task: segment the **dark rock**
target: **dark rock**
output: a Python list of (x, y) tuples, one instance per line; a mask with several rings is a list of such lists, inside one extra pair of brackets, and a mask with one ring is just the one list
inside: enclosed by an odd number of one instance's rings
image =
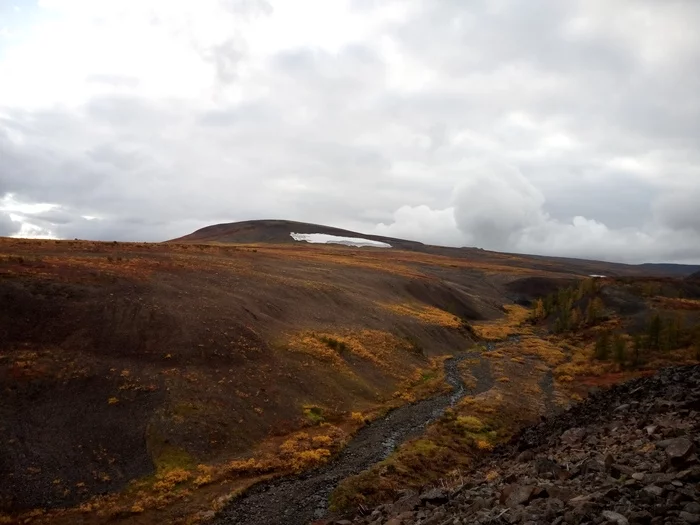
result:
[(666, 492), (664, 488), (654, 485), (649, 485), (643, 489), (645, 492), (653, 496), (658, 497), (662, 497), (665, 493)]
[(411, 511), (407, 511), (400, 513), (396, 518), (400, 520), (403, 524), (415, 518), (415, 513)]
[(688, 438), (677, 438), (671, 440), (666, 447), (666, 453), (672, 464), (681, 464), (693, 453), (694, 447), (693, 443)]
[(629, 514), (628, 518), (629, 522), (633, 525), (649, 525), (653, 517), (648, 511), (636, 511)]
[(415, 510), (420, 504), (422, 500), (417, 494), (413, 493), (405, 496), (396, 501), (390, 508), (389, 514), (393, 515), (402, 513), (402, 512)]
[(635, 473), (633, 468), (618, 464), (614, 464), (609, 467), (609, 471), (612, 477), (618, 479), (624, 475), (628, 477), (632, 477)]
[(611, 455), (613, 454), (608, 453), (605, 457), (603, 462), (606, 469), (609, 469), (615, 462), (615, 458)]
[(563, 502), (570, 500), (573, 496), (572, 490), (556, 485), (548, 484), (546, 485), (542, 485), (541, 488), (545, 489), (549, 497), (553, 499), (560, 500)]
[(516, 485), (511, 487), (504, 501), (505, 505), (511, 508), (520, 505), (526, 505), (533, 497), (533, 493), (536, 487), (533, 485)]
[(679, 518), (684, 521), (688, 523), (695, 524), (700, 524), (700, 515), (696, 514), (693, 514), (685, 511), (681, 511), (679, 514)]
[(581, 466), (583, 474), (587, 474), (590, 472), (603, 472), (605, 467), (600, 462), (593, 459), (589, 459), (583, 463), (582, 468)]
[(579, 443), (583, 440), (587, 433), (586, 428), (573, 428), (566, 431), (561, 435), (560, 439), (564, 444), (571, 445)]
[(535, 453), (531, 450), (526, 450), (521, 453), (517, 456), (517, 461), (523, 463), (531, 461), (535, 458)]
[(564, 477), (565, 471), (554, 461), (544, 458), (538, 458), (535, 462), (535, 469), (538, 475), (545, 475), (555, 477), (562, 479)]
[(434, 488), (420, 495), (420, 501), (425, 502), (429, 502), (435, 504), (441, 504), (447, 502), (449, 499), (447, 492), (442, 489)]

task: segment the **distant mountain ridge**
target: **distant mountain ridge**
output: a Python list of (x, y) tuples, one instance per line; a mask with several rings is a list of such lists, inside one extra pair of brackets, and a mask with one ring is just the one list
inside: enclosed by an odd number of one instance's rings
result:
[(493, 255), (529, 259), (534, 267), (544, 267), (553, 262), (578, 270), (581, 274), (626, 275), (640, 275), (674, 277), (686, 277), (700, 271), (700, 265), (690, 265), (667, 263), (646, 263), (634, 265), (564, 257), (516, 254), (505, 254), (472, 247), (449, 247), (429, 245), (416, 241), (362, 233), (324, 225), (278, 219), (264, 219), (218, 224), (205, 227), (182, 237), (166, 241), (170, 243), (198, 243), (253, 244), (260, 243), (283, 244), (301, 243), (290, 236), (290, 232), (306, 234), (324, 234), (345, 237), (358, 237), (386, 243), (397, 249), (455, 257), (467, 257), (477, 259), (489, 258)]

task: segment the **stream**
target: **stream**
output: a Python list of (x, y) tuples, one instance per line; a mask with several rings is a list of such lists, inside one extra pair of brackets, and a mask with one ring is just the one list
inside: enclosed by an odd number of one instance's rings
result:
[[(359, 430), (345, 448), (327, 464), (295, 476), (289, 476), (261, 483), (248, 490), (245, 495), (231, 502), (215, 519), (212, 523), (219, 525), (227, 524), (254, 525), (303, 525), (326, 516), (329, 495), (342, 480), (358, 473), (385, 459), (402, 443), (421, 434), (426, 426), (441, 416), (447, 408), (455, 404), (465, 395), (476, 395), (490, 389), (494, 385), (489, 362), (478, 352), (471, 351), (447, 359), (444, 364), (446, 381), (454, 388), (451, 393), (436, 396), (394, 409), (384, 417), (374, 421)], [(468, 389), (459, 374), (458, 364), (465, 359), (479, 359), (470, 371), (476, 380), (476, 388)]]

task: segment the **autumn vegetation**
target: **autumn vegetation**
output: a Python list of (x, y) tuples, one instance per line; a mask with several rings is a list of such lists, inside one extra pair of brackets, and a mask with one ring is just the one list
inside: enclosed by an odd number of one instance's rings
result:
[[(395, 407), (450, 390), (444, 379), (444, 359), (468, 349), (476, 350), (487, 360), (492, 383), (485, 393), (464, 398), (417, 439), (406, 444), (383, 463), (341, 484), (332, 499), (337, 507), (377, 501), (400, 489), (457, 477), (478, 456), (551, 408), (563, 407), (585, 395), (589, 387), (698, 357), (698, 298), (674, 280), (640, 278), (632, 268), (624, 279), (580, 280), (576, 272), (607, 273), (604, 263), (587, 263), (575, 272), (566, 263), (482, 251), (436, 250), (360, 250), (341, 246), (111, 243), (0, 239), (0, 379), (13, 387), (12, 405), (6, 395), (0, 403), (0, 445), (11, 447), (21, 438), (30, 452), (11, 466), (12, 483), (0, 484), (0, 505), (12, 500), (14, 507), (0, 507), (0, 523), (98, 524), (118, 519), (125, 523), (196, 523), (207, 511), (216, 510), (260, 480), (298, 472), (329, 462), (359, 428)], [(558, 292), (515, 304), (506, 285), (536, 276), (553, 281)], [(468, 386), (477, 384), (472, 362), (459, 369)], [(78, 436), (65, 431), (67, 420), (85, 422)], [(42, 421), (23, 435), (18, 420)], [(39, 505), (31, 496), (42, 490), (52, 506)], [(623, 308), (628, 302), (637, 308), (631, 313)], [(559, 279), (576, 285), (558, 286)]]

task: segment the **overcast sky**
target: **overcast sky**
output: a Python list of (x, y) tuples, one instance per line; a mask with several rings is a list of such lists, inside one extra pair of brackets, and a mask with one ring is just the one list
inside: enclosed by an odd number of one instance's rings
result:
[(111, 240), (166, 240), (209, 224), (261, 218), (286, 218), (447, 245), (635, 262), (650, 261), (700, 262), (700, 1), (696, 0), (401, 0), (0, 0), (0, 235), (43, 236)]

